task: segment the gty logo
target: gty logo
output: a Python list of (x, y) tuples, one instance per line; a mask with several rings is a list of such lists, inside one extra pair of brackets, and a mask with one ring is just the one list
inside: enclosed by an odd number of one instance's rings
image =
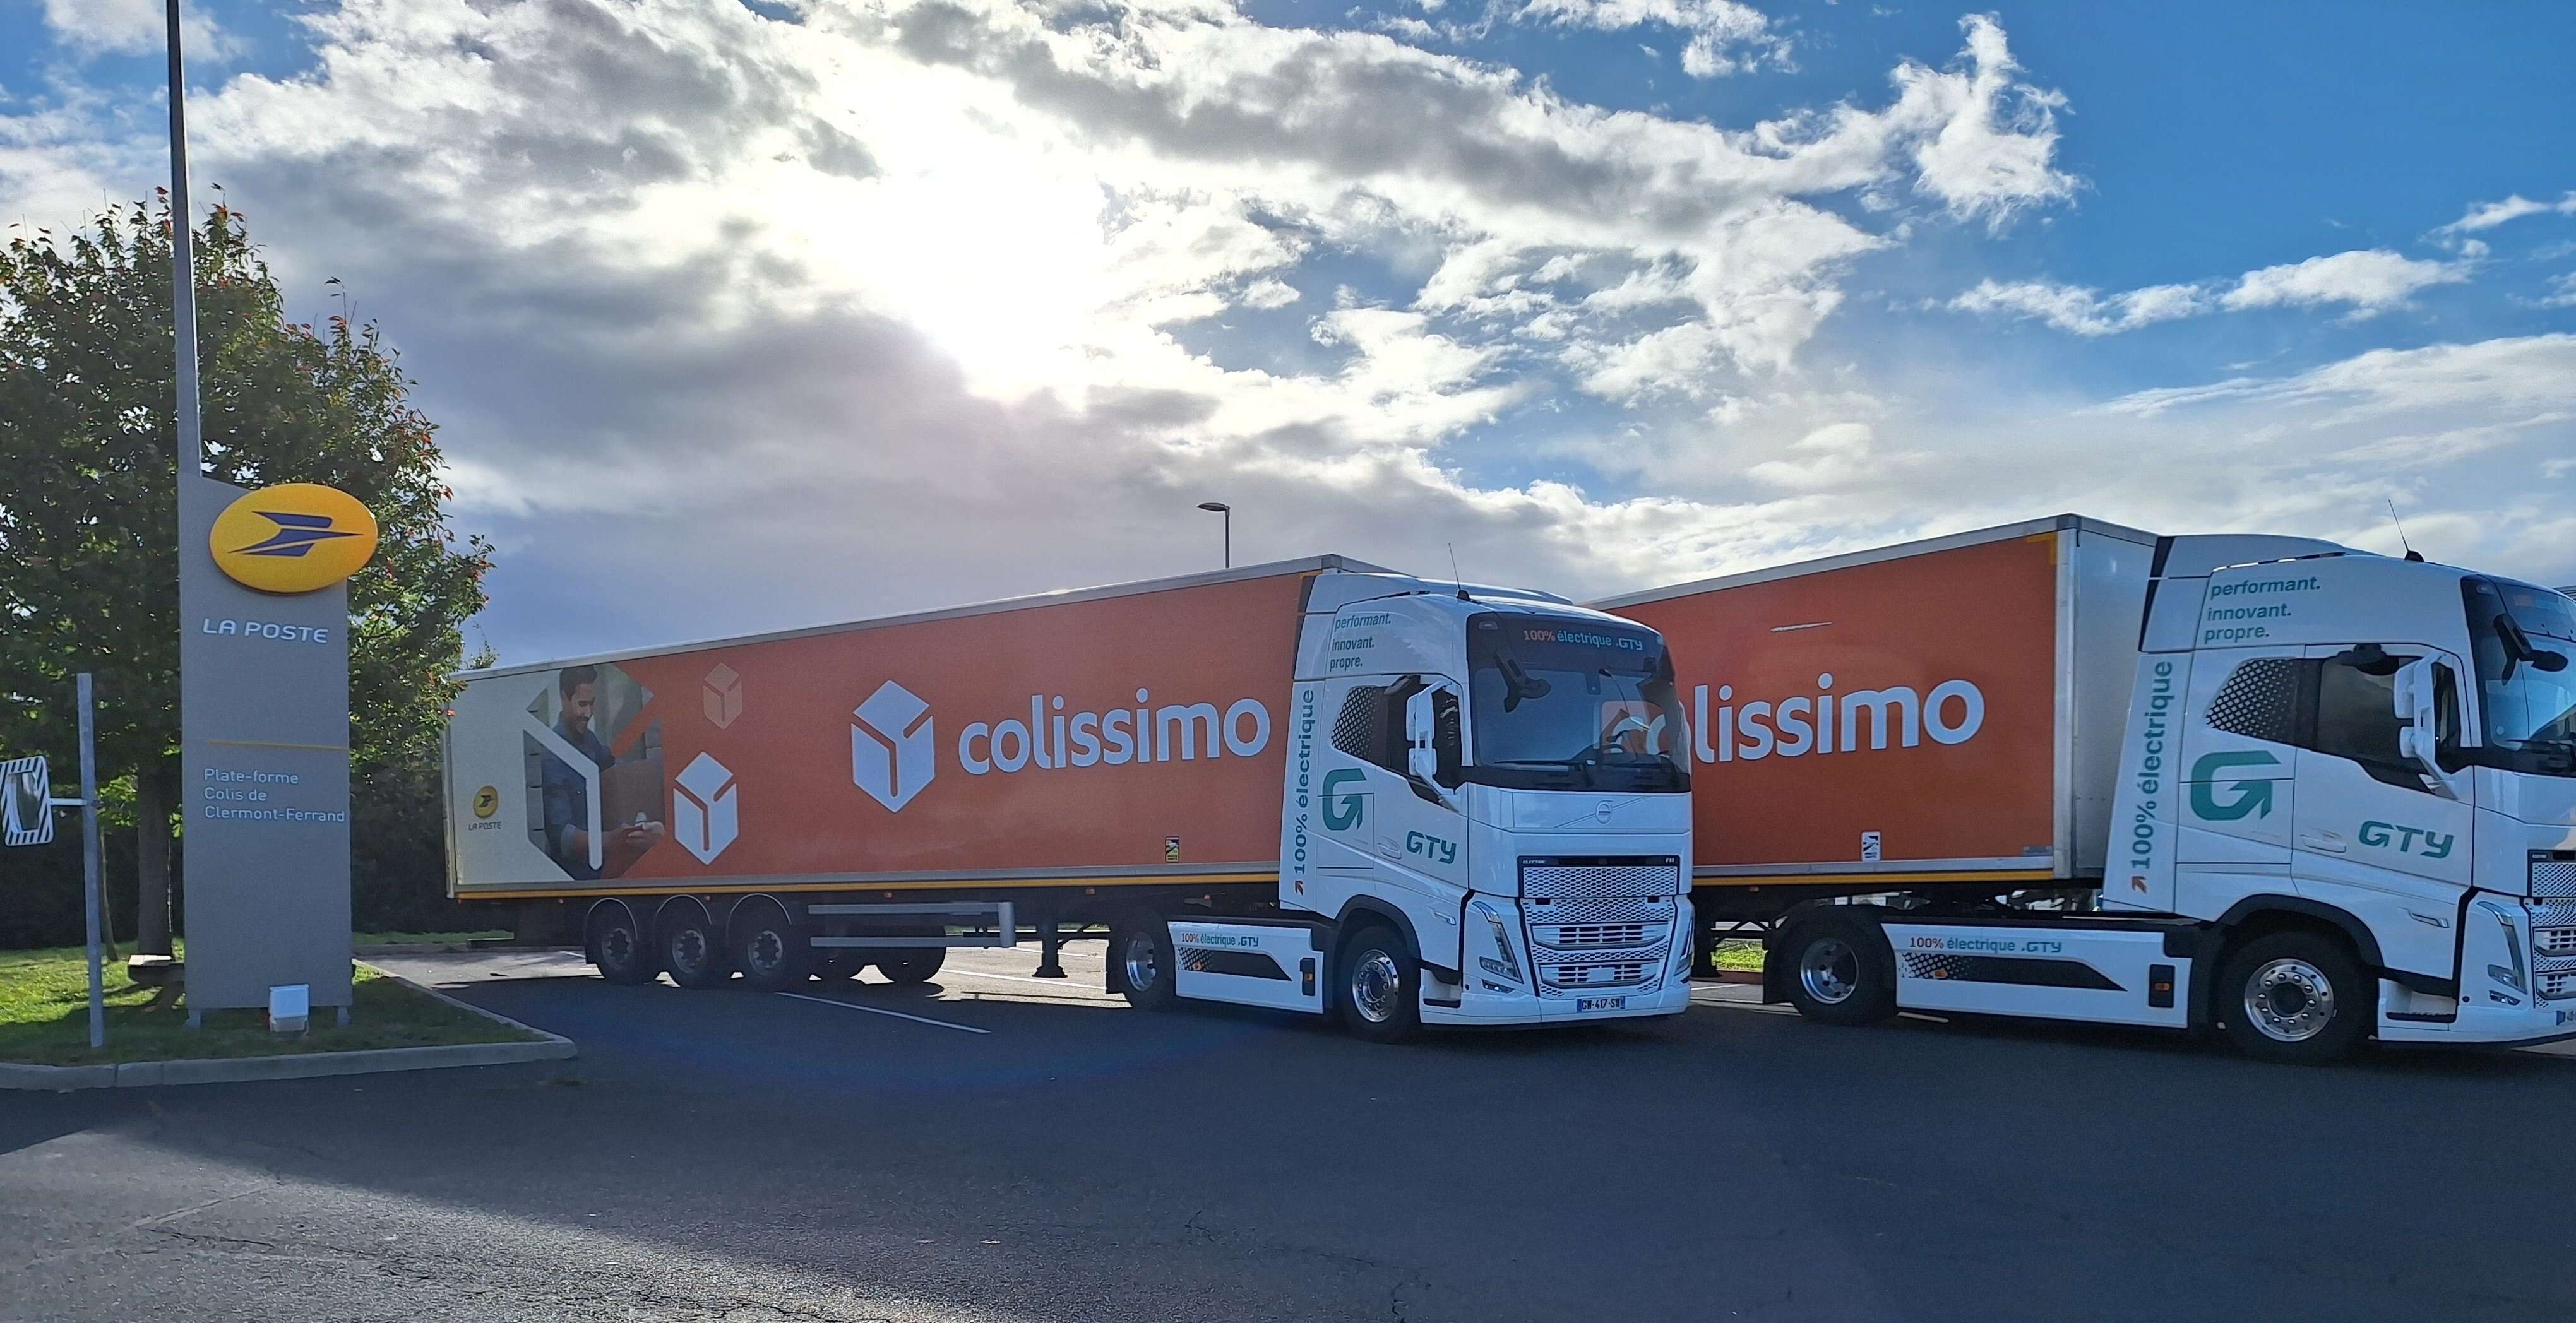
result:
[(1324, 826), (1331, 831), (1347, 831), (1359, 826), (1365, 816), (1366, 802), (1371, 796), (1360, 792), (1342, 790), (1343, 785), (1365, 786), (1366, 774), (1354, 769), (1343, 769), (1327, 773), (1322, 782), (1322, 815)]
[[(2234, 769), (2278, 768), (2280, 763), (2273, 755), (2257, 751), (2212, 753), (2198, 760), (2193, 767), (2190, 801), (2194, 815), (2207, 821), (2234, 821), (2250, 816), (2267, 818), (2273, 806), (2273, 781), (2247, 777), (2221, 783), (2214, 779)], [(2221, 787), (2232, 792), (2232, 798), (2222, 801), (2216, 797)]]
[(853, 711), (857, 720), (851, 727), (853, 778), (856, 785), (890, 811), (900, 811), (919, 794), (936, 775), (935, 736), (927, 702), (890, 680), (882, 685)]

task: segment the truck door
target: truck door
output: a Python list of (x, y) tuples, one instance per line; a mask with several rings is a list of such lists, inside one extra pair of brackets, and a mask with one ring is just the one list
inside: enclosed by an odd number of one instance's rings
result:
[(2313, 686), (2310, 711), (2298, 742), (2294, 873), (2300, 894), (2354, 914), (2372, 929), (2390, 966), (2440, 977), (2451, 975), (2460, 894), (2471, 880), (2472, 779), (2425, 767), (2401, 749), (2401, 732), (2415, 719), (2401, 675), (2430, 686), (2426, 706), (2436, 717), (2435, 743), (2457, 742), (2458, 659), (2417, 645), (2306, 648), (2304, 683)]
[(2292, 852), (2298, 690), (2302, 649), (2289, 647), (2210, 650), (2199, 655), (2192, 669), (2181, 772), (2182, 792), (2176, 816), (2177, 910), (2198, 915), (2195, 893), (2204, 900), (2230, 888), (2240, 894), (2249, 886), (2218, 880), (2244, 871), (2267, 876), (2284, 886)]
[(1442, 772), (1464, 766), (1459, 691), (1455, 683), (1434, 674), (1397, 677), (1352, 677), (1328, 682), (1324, 707), (1334, 715), (1329, 754), (1319, 778), (1317, 875), (1330, 894), (1306, 896), (1308, 906), (1331, 915), (1358, 891), (1368, 887), (1416, 915), (1416, 925), (1457, 914), (1468, 876), (1464, 820), (1454, 805), (1455, 785), (1442, 786)]

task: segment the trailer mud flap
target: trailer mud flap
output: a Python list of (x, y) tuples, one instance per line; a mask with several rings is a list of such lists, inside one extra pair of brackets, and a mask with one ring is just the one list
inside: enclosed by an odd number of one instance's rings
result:
[(1174, 991), (1184, 998), (1320, 1013), (1324, 1010), (1323, 954), (1316, 929), (1306, 925), (1173, 921), (1169, 925), (1176, 965)]

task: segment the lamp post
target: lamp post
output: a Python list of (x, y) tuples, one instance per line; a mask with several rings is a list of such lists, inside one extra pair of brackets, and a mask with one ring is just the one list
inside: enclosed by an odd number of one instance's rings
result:
[(1197, 508), (1204, 511), (1220, 513), (1224, 521), (1224, 566), (1231, 569), (1231, 540), (1230, 533), (1231, 507), (1227, 503), (1210, 501), (1200, 503)]

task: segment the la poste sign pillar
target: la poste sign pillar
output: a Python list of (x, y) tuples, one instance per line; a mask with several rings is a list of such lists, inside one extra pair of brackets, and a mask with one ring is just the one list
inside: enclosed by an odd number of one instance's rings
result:
[(371, 558), (379, 535), (373, 515), (353, 497), (323, 485), (292, 483), (252, 491), (183, 471), (180, 505), (181, 695), (187, 997), (190, 1011), (267, 1006), (272, 986), (305, 984), (313, 1007), (345, 1007), (352, 1001), (347, 578)]

